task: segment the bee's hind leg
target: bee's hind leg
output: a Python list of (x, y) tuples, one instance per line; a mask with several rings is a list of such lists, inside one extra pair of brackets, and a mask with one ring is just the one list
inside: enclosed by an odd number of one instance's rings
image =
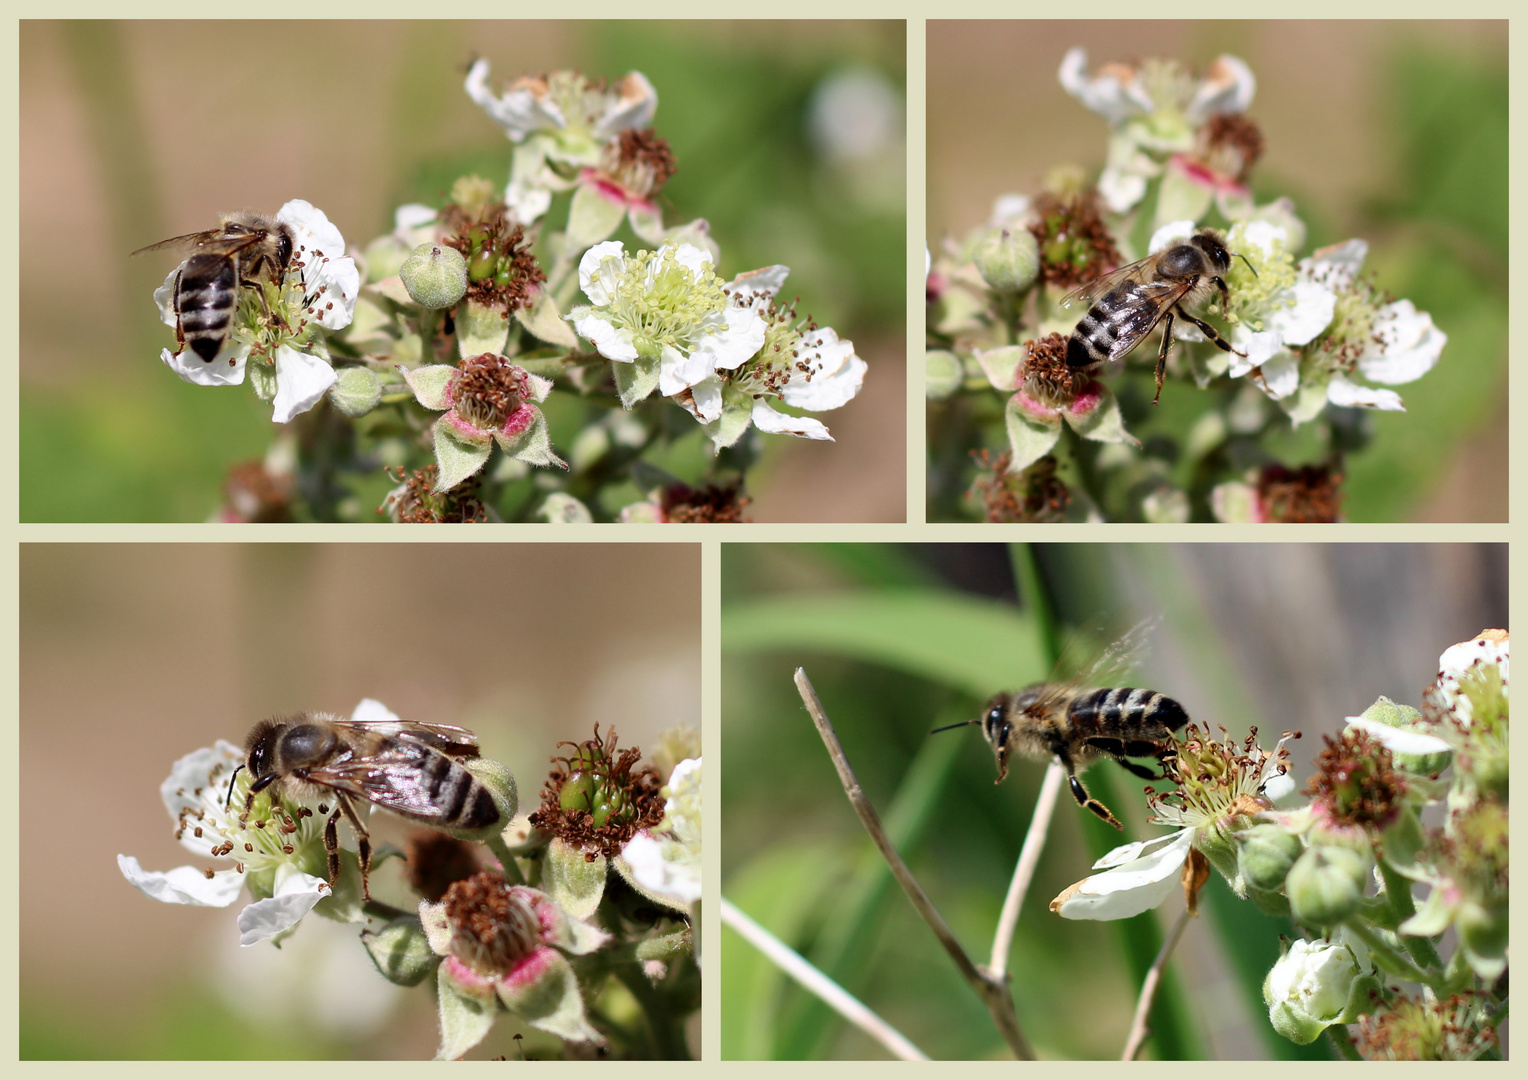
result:
[(1104, 805), (1092, 797), (1086, 790), (1069, 763), (1065, 763), (1068, 770), (1068, 779), (1072, 794), (1079, 805), (1089, 810), (1106, 822), (1118, 829), (1123, 830), (1123, 826)]

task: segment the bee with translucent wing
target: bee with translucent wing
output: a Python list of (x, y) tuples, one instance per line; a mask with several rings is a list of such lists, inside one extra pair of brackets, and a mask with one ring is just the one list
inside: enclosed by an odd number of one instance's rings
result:
[(1176, 700), (1152, 690), (1108, 686), (1133, 668), (1156, 621), (1147, 619), (1097, 654), (1088, 651), (1081, 637), (1069, 641), (1050, 680), (1013, 692), (998, 693), (984, 705), (982, 717), (934, 730), (942, 731), (978, 723), (995, 755), (999, 772), (996, 783), (1006, 778), (1009, 758), (1014, 751), (1036, 760), (1057, 759), (1065, 769), (1076, 802), (1116, 828), (1124, 828), (1108, 808), (1088, 793), (1077, 773), (1099, 758), (1110, 757), (1135, 775), (1160, 780), (1162, 776), (1127, 759), (1149, 757), (1161, 762), (1174, 754), (1174, 734), (1189, 721), (1186, 712)]
[(1151, 256), (1119, 268), (1077, 288), (1062, 299), (1062, 308), (1088, 306), (1067, 343), (1067, 368), (1078, 371), (1121, 359), (1134, 350), (1159, 322), (1165, 319), (1162, 343), (1155, 370), (1156, 404), (1162, 391), (1167, 354), (1173, 339), (1174, 318), (1182, 318), (1197, 327), (1220, 349), (1244, 357), (1209, 324), (1184, 310), (1204, 303), (1218, 289), (1224, 310), (1230, 299), (1224, 279), (1233, 257), (1246, 257), (1228, 251), (1220, 235), (1207, 227), (1186, 241), (1173, 244)]

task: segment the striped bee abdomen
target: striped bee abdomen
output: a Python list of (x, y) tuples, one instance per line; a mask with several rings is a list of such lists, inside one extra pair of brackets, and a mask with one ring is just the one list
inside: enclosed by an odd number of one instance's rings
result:
[(487, 789), (459, 762), (442, 753), (432, 752), (429, 760), (421, 769), (429, 789), (431, 808), (437, 813), (430, 815), (455, 828), (474, 829), (492, 825), (500, 819), (499, 811)]
[(1068, 342), (1066, 362), (1070, 368), (1077, 369), (1119, 358), (1149, 332), (1161, 313), (1161, 308), (1150, 299), (1139, 282), (1127, 281), (1100, 297), (1079, 321)]
[(187, 261), (180, 273), (175, 290), (175, 304), (181, 332), (196, 354), (205, 362), (212, 362), (226, 337), (235, 303), (237, 283), (236, 269), (232, 261), (224, 257), (209, 255), (196, 255)]
[[(1068, 711), (1068, 718), (1075, 736), (1115, 740), (1124, 744), (1157, 742), (1186, 724), (1188, 717), (1181, 705), (1173, 699), (1156, 691), (1133, 688), (1113, 688), (1092, 691), (1075, 698)], [(1155, 750), (1146, 750), (1139, 753), (1152, 754)]]

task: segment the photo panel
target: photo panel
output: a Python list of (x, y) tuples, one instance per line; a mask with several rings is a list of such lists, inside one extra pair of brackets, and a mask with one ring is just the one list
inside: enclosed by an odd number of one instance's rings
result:
[[(722, 1049), (725, 1059), (1277, 1059), (1505, 1057), (1507, 558), (1506, 544), (862, 544), (724, 545), (722, 575)], [(904, 882), (871, 838), (878, 831), (905, 871)]]
[[(701, 547), (693, 544), (63, 544), (22, 544), (20, 786), (21, 1059), (388, 1059), (699, 1058), (700, 1052)], [(71, 776), (83, 784), (73, 798), (59, 794)]]
[(927, 520), (1053, 522), (1505, 522), (1507, 518), (1507, 38), (1505, 21), (1098, 20), (930, 20), (927, 25)]
[[(905, 521), (906, 21), (27, 21), (21, 22), (21, 520), (34, 521), (488, 522)], [(195, 79), (186, 65), (228, 54), (231, 42), (243, 58), (258, 53), (258, 93), (243, 79)], [(57, 297), (78, 291), (81, 263), (97, 267), (90, 298), (61, 319)]]

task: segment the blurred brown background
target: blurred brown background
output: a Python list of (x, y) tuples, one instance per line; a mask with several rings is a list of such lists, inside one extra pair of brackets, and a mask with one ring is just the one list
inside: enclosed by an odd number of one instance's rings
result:
[[(1108, 122), (1065, 93), (1057, 76), (1063, 57), (1072, 46), (1085, 48), (1090, 76), (1107, 62), (1173, 57), (1199, 72), (1223, 52), (1244, 59), (1256, 77), (1256, 93), (1248, 114), (1266, 137), (1266, 152), (1251, 174), (1258, 201), (1289, 194), (1310, 229), (1307, 250), (1358, 235), (1371, 242), (1365, 270), (1381, 270), (1379, 285), (1416, 301), (1451, 337), (1438, 368), (1424, 382), (1398, 387), (1412, 415), (1377, 418), (1376, 429), (1402, 440), (1428, 428), (1428, 449), (1405, 460), (1372, 464), (1371, 488), (1411, 474), (1424, 489), (1388, 499), (1376, 520), (1507, 521), (1506, 334), (1475, 337), (1488, 313), (1506, 313), (1506, 150), (1490, 153), (1502, 175), (1490, 175), (1462, 150), (1474, 140), (1505, 140), (1507, 25), (1504, 21), (1097, 20), (930, 21), (927, 25), (927, 239), (932, 248), (987, 221), (998, 195), (1038, 191), (1052, 167), (1073, 163), (1095, 175), (1105, 162)], [(1486, 112), (1477, 106), (1499, 76), (1501, 97)], [(1426, 406), (1451, 389), (1458, 395), (1434, 414)], [(1472, 217), (1473, 236), (1450, 214)], [(1461, 379), (1480, 380), (1466, 391)]]
[[(234, 921), (248, 894), (229, 909), (184, 907), (151, 901), (122, 879), (115, 856), (131, 854), (151, 871), (195, 862), (177, 842), (157, 789), (176, 759), (221, 737), (239, 745), (256, 720), (306, 709), (348, 715), (362, 697), (375, 697), (403, 718), (459, 725), (478, 732), (484, 754), (507, 763), (519, 783), (522, 811), (534, 808), (556, 744), (614, 725), (623, 744), (650, 748), (661, 730), (700, 723), (700, 549), (698, 545), (274, 544), (23, 544), (21, 554), (21, 918), (22, 1056), (31, 1058), (430, 1057), (438, 1034), (430, 990), (399, 991), (375, 976), (351, 929), (310, 917), (281, 949), (238, 947)], [(402, 842), (409, 826), (380, 813), (372, 826), (379, 841)], [(485, 1055), (516, 1052), (506, 1023)], [(372, 883), (386, 897), (399, 870), (389, 862)], [(276, 1020), (281, 1034), (247, 1037)]]
[[(159, 350), (174, 340), (150, 300), (173, 263), (127, 253), (163, 238), (206, 228), (224, 211), (250, 209), (271, 213), (291, 198), (304, 198), (326, 213), (356, 249), (393, 228), (394, 208), (410, 200), (439, 205), (455, 177), (472, 170), (501, 184), (508, 178), (511, 143), (463, 91), (464, 68), (475, 55), (491, 60), (493, 81), (571, 67), (597, 79), (642, 70), (659, 93), (655, 129), (672, 145), (680, 170), (663, 191), (667, 223), (706, 217), (721, 248), (723, 277), (774, 262), (792, 267), (784, 297), (801, 296), (802, 310), (852, 341), (871, 369), (860, 397), (825, 417), (837, 444), (775, 437), (749, 479), (756, 521), (905, 521), (905, 22), (640, 22), (222, 21), (22, 22), (20, 32), (22, 520), (204, 520), (229, 464), (261, 455), (271, 439), (270, 409), (244, 388), (216, 390), (184, 384), (159, 362)], [(837, 75), (872, 72), (894, 114), (870, 157), (840, 159), (812, 140), (813, 95)]]

